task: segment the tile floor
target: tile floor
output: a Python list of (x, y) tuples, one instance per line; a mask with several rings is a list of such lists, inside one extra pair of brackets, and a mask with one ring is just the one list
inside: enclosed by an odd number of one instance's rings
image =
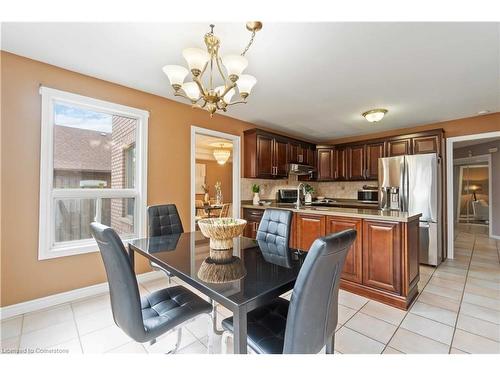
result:
[[(500, 241), (491, 240), (475, 226), (462, 226), (456, 237), (454, 260), (447, 260), (437, 268), (421, 266), (420, 296), (407, 312), (343, 291), (339, 294), (339, 323), (336, 334), (336, 352), (341, 353), (382, 353), (386, 354), (419, 353), (500, 353)], [(73, 353), (166, 353), (175, 343), (175, 334), (166, 335), (153, 345), (135, 343), (114, 324), (110, 309), (109, 294), (99, 296), (66, 304), (2, 321), (1, 326), (1, 346), (2, 350), (27, 350), (37, 348)], [(179, 353), (207, 353), (208, 333), (208, 321), (206, 317), (200, 317), (185, 326)], [(161, 278), (141, 284), (141, 292), (146, 293), (168, 286), (165, 278)], [(226, 309), (218, 306), (219, 322), (231, 313)], [(220, 337), (216, 337), (213, 350), (220, 353)], [(174, 282), (181, 283), (176, 277)]]

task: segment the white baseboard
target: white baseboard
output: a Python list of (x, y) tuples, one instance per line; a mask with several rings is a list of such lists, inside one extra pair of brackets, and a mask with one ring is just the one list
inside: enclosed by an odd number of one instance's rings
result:
[(492, 234), (488, 237), (500, 240), (500, 236), (498, 235), (494, 235)]
[[(7, 319), (19, 315), (47, 308), (61, 304), (71, 302), (80, 299), (94, 296), (105, 293), (109, 291), (109, 287), (107, 282), (94, 285), (56, 294), (3, 307), (0, 308), (0, 319)], [(165, 276), (161, 271), (152, 271), (137, 275), (138, 282), (145, 282), (157, 279)]]

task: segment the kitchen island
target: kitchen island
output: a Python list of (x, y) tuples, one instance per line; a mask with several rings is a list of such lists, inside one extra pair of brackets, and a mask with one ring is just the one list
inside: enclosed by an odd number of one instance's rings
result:
[(292, 228), (290, 242), (290, 248), (307, 251), (316, 238), (347, 229), (355, 229), (358, 233), (357, 238), (349, 250), (342, 273), (340, 288), (406, 310), (418, 294), (419, 268), (419, 214), (413, 216), (403, 212), (360, 208), (319, 207), (303, 206), (297, 209), (294, 205), (275, 203), (265, 206), (255, 206), (248, 202), (242, 201), (243, 216), (248, 222), (244, 235), (255, 238), (257, 229), (264, 211), (267, 207), (289, 210), (293, 212)]

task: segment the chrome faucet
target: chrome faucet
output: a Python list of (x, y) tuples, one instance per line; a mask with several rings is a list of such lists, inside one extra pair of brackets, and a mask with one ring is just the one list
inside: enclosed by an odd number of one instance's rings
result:
[(297, 187), (297, 196), (296, 207), (297, 209), (300, 208), (301, 204), (300, 199), (300, 192), (301, 186), (303, 190), (304, 188), (304, 183), (299, 183), (299, 185)]

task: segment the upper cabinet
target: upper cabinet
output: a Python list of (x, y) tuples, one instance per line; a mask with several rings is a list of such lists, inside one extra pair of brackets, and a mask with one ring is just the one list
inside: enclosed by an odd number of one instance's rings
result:
[(365, 151), (366, 155), (365, 178), (368, 180), (378, 180), (378, 162), (379, 158), (385, 157), (385, 148), (386, 146), (384, 140), (379, 142), (371, 143), (366, 145)]
[(389, 157), (396, 156), (407, 155), (411, 154), (411, 149), (412, 141), (411, 137), (406, 139), (396, 140), (391, 140), (387, 141), (387, 156)]
[(262, 178), (267, 179), (282, 178), (286, 178), (288, 174), (289, 163), (298, 163), (314, 165), (314, 145), (271, 133), (256, 129), (252, 129), (244, 132), (244, 177), (249, 178)]
[(331, 181), (334, 177), (334, 152), (333, 148), (317, 148), (317, 181)]
[[(431, 153), (437, 153), (440, 157), (443, 150), (442, 142), (445, 136), (442, 129), (432, 130), (423, 132), (357, 142), (345, 144), (316, 146), (305, 142), (259, 130), (253, 129), (245, 132), (244, 139), (244, 176), (248, 178), (285, 178), (288, 174), (288, 167), (290, 163), (300, 163), (315, 166), (317, 170), (314, 177), (319, 181), (351, 181), (378, 180), (378, 160), (383, 157)], [(300, 176), (300, 180), (310, 180), (310, 176)]]

